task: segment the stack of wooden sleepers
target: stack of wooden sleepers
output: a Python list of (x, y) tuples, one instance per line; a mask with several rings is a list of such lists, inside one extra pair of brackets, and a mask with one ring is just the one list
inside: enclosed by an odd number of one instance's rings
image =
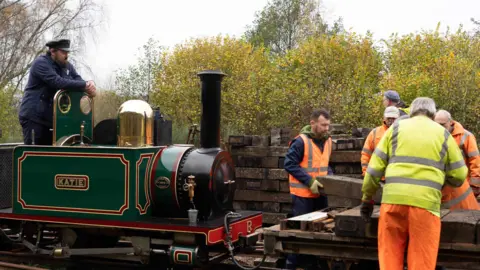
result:
[[(288, 149), (288, 143), (298, 134), (287, 128), (272, 129), (270, 136), (248, 135), (233, 135), (229, 137), (228, 144), (236, 169), (236, 191), (234, 201), (234, 210), (254, 210), (264, 212), (263, 219), (265, 224), (277, 224), (291, 213), (291, 197), (289, 193), (288, 174), (284, 168), (285, 155)], [(361, 178), (360, 154), (363, 147), (364, 140), (370, 129), (354, 129), (351, 133), (347, 132), (344, 126), (334, 124), (332, 132), (333, 147), (330, 165), (336, 176), (345, 176)], [(339, 206), (349, 206), (358, 205), (360, 201), (340, 195), (342, 187), (336, 187), (328, 205)]]

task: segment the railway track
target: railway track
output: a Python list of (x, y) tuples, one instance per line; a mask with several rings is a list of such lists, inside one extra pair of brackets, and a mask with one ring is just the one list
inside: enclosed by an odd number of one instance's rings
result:
[[(0, 269), (13, 269), (36, 270), (75, 270), (79, 269), (86, 270), (95, 270), (100, 269), (104, 270), (123, 269), (147, 270), (154, 269), (173, 269), (163, 265), (156, 264), (154, 265), (148, 265), (138, 262), (119, 259), (101, 258), (88, 256), (74, 257), (66, 259), (57, 259), (49, 257), (22, 252), (0, 251)], [(240, 268), (234, 265), (233, 261), (225, 254), (219, 254), (217, 261), (206, 267), (196, 269), (221, 270), (219, 269), (231, 270)], [(250, 268), (258, 264), (258, 261), (261, 260), (262, 254), (256, 253), (252, 254), (241, 254), (236, 257), (238, 262), (243, 266)], [(282, 268), (276, 268), (267, 262), (262, 267), (256, 268), (260, 270), (279, 270)], [(175, 269), (184, 269), (177, 266)]]

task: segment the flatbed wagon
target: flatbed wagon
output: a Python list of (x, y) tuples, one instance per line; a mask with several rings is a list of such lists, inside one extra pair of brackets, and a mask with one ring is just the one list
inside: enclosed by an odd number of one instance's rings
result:
[[(327, 261), (330, 269), (378, 269), (377, 227), (379, 214), (379, 206), (376, 206), (370, 223), (366, 223), (361, 219), (359, 207), (336, 210), (328, 209), (285, 220), (281, 223), (267, 228), (263, 228), (264, 248), (266, 254), (274, 256), (290, 254), (311, 255)], [(457, 211), (441, 210), (442, 224), (441, 240), (437, 262), (438, 266), (443, 266), (449, 269), (480, 269), (480, 211)]]

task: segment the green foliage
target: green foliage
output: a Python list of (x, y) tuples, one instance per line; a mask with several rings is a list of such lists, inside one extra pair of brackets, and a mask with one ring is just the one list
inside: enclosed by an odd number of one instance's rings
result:
[(338, 33), (343, 30), (343, 25), (341, 19), (335, 22), (333, 27), (330, 29), (324, 20), (319, 10), (320, 4), (318, 0), (274, 0), (266, 5), (261, 12), (257, 12), (253, 25), (248, 27), (248, 29), (245, 33), (246, 40), (256, 46), (263, 45), (271, 49), (273, 53), (283, 54), (292, 49), (297, 47), (298, 45), (309, 37), (329, 33)]
[(222, 130), (229, 129), (233, 132), (242, 132), (254, 134), (267, 134), (272, 127), (302, 127), (314, 108), (325, 107), (333, 112), (335, 120), (352, 126), (358, 124), (368, 124), (378, 119), (378, 114), (371, 114), (371, 109), (380, 106), (380, 100), (373, 95), (378, 92), (378, 72), (382, 69), (380, 55), (372, 48), (370, 38), (363, 38), (353, 35), (340, 35), (336, 36), (314, 38), (304, 43), (297, 49), (292, 50), (284, 57), (271, 57), (262, 47), (254, 49), (252, 45), (244, 41), (225, 37), (221, 37), (191, 40), (185, 44), (176, 47), (171, 54), (165, 53), (162, 58), (162, 69), (157, 76), (156, 90), (151, 101), (178, 122), (188, 125), (199, 122), (201, 113), (200, 88), (197, 72), (208, 69), (220, 69), (228, 75), (223, 81), (222, 104)]
[(7, 88), (0, 90), (0, 128), (2, 131), (2, 137), (0, 137), (0, 143), (21, 142), (23, 141), (22, 132), (18, 117), (17, 108), (19, 104), (16, 103), (17, 99), (13, 98), (15, 88), (11, 87), (7, 87)]
[(153, 86), (155, 76), (161, 68), (160, 61), (161, 52), (163, 49), (156, 40), (150, 38), (146, 44), (142, 47), (141, 54), (138, 58), (136, 64), (130, 66), (126, 69), (121, 69), (116, 72), (115, 88), (116, 88), (118, 94), (129, 99), (142, 99), (149, 102), (150, 92)]
[(156, 90), (152, 97), (152, 103), (160, 107), (161, 111), (173, 117), (174, 121), (188, 124), (199, 123), (201, 111), (200, 88), (199, 79), (196, 74), (200, 71), (211, 69), (219, 69), (227, 74), (222, 83), (222, 127), (232, 126), (241, 132), (256, 132), (262, 127), (265, 110), (269, 105), (269, 101), (265, 99), (266, 95), (271, 86), (269, 83), (272, 77), (270, 70), (272, 66), (268, 59), (267, 53), (261, 48), (254, 50), (252, 45), (246, 42), (227, 37), (210, 38), (190, 40), (184, 44), (177, 46), (171, 54), (164, 53), (161, 61), (162, 69), (157, 75)]
[(314, 38), (301, 45), (298, 49), (290, 51), (285, 57), (278, 60), (279, 75), (278, 79), (279, 85), (272, 94), (272, 103), (278, 105), (273, 108), (273, 114), (283, 120), (274, 124), (280, 126), (290, 126), (298, 128), (308, 122), (309, 116), (313, 109), (323, 107), (328, 109), (333, 117), (333, 121), (345, 124), (349, 126), (359, 126), (377, 123), (379, 115), (378, 110), (381, 103), (375, 93), (379, 93), (378, 84), (378, 73), (382, 67), (381, 59), (378, 53), (373, 49), (371, 40), (368, 36), (364, 38), (351, 34), (336, 35)]
[(390, 88), (396, 89), (407, 104), (417, 97), (422, 96), (427, 96), (434, 99), (438, 108), (442, 108), (451, 112), (453, 118), (461, 122), (466, 128), (476, 132), (480, 131), (480, 124), (478, 118), (480, 111), (480, 94), (479, 90), (480, 82), (480, 36), (471, 36), (460, 28), (454, 33), (448, 33), (441, 35), (437, 30), (414, 35), (410, 34), (402, 37), (392, 36), (388, 43), (388, 51), (386, 61), (389, 72), (382, 80), (380, 86), (384, 89)]

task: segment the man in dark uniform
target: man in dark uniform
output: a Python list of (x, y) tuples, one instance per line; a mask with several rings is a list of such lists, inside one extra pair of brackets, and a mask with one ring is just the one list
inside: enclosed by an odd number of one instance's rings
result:
[(95, 96), (96, 88), (93, 81), (86, 81), (78, 74), (73, 66), (67, 61), (70, 48), (70, 40), (66, 39), (49, 41), (46, 45), (49, 49), (46, 54), (40, 56), (32, 63), (27, 84), (21, 104), (19, 114), (19, 120), (23, 130), (24, 144), (29, 145), (33, 143), (32, 138), (32, 129), (34, 133), (34, 144), (41, 145), (52, 145), (53, 100), (54, 96), (57, 91), (63, 89), (82, 91), (86, 92), (91, 96)]

